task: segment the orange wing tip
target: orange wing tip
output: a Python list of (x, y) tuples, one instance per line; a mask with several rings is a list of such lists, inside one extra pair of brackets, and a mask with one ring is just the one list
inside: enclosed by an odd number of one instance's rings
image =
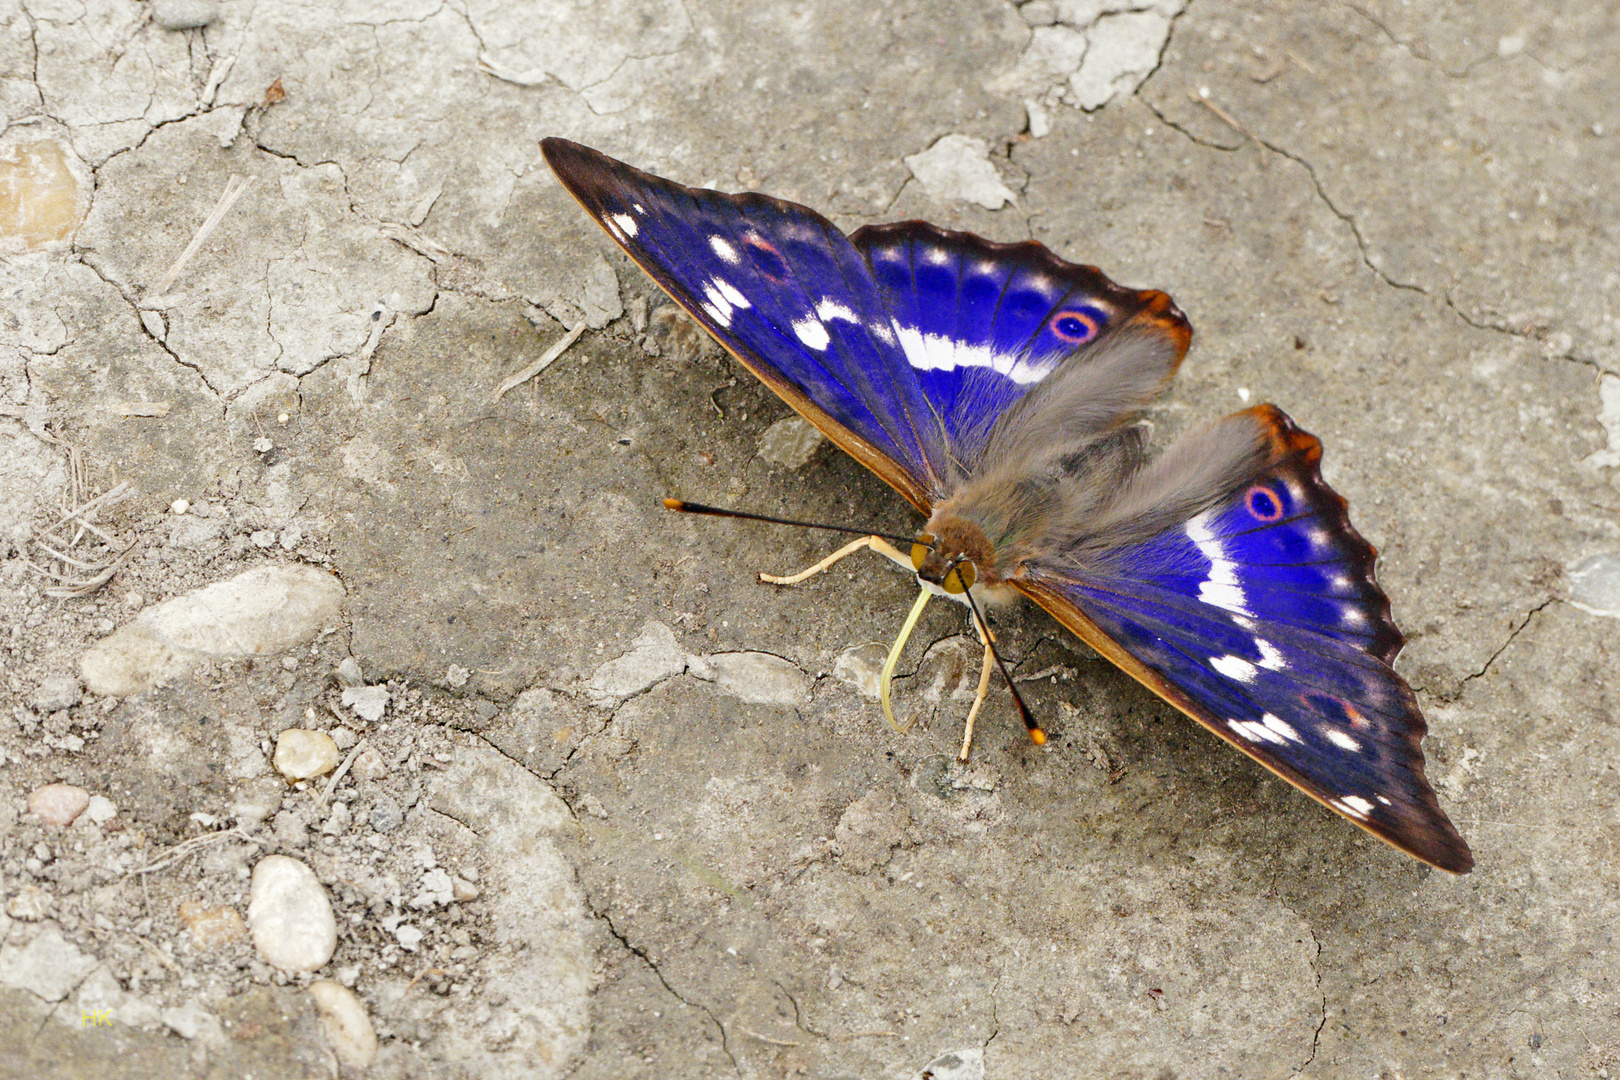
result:
[(1184, 357), (1190, 346), (1193, 330), (1190, 322), (1168, 294), (1158, 290), (1142, 290), (1136, 293), (1136, 298), (1145, 306), (1141, 316), (1155, 323), (1169, 335), (1175, 343), (1179, 359)]
[(1286, 413), (1273, 404), (1260, 404), (1246, 411), (1260, 427), (1263, 436), (1271, 447), (1276, 458), (1300, 455), (1308, 463), (1314, 463), (1320, 459), (1322, 451), (1320, 440), (1299, 428)]
[(665, 509), (673, 511), (683, 511), (686, 507), (686, 503), (682, 500), (674, 498), (664, 498), (661, 503)]
[(1030, 729), (1030, 737), (1033, 743), (1039, 746), (1047, 744), (1047, 736), (1043, 729), (1037, 728)]

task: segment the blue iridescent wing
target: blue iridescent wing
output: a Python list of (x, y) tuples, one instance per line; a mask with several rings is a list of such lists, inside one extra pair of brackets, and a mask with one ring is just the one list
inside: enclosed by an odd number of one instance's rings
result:
[(1090, 350), (1128, 325), (1162, 340), (1164, 382), (1172, 375), (1190, 345), (1191, 325), (1163, 291), (1122, 289), (1094, 267), (1067, 263), (1037, 242), (999, 243), (915, 221), (862, 227), (849, 238), (867, 260), (908, 361), (947, 432), (959, 462), (978, 462), (992, 426), (1007, 408), (1065, 363), (1085, 363)]
[(559, 180), (627, 253), (679, 304), (788, 404), (925, 513), (972, 472), (997, 417), (1062, 364), (1083, 364), (1099, 343), (1125, 329), (1157, 336), (1163, 347), (1141, 353), (1167, 380), (1187, 348), (1191, 327), (1164, 293), (1120, 289), (1094, 268), (1066, 264), (1037, 243), (997, 244), (917, 222), (863, 228), (849, 238), (810, 208), (757, 194), (732, 195), (675, 184), (573, 143), (552, 137), (541, 146)]
[(1229, 743), (1331, 809), (1401, 850), (1442, 869), (1462, 873), (1473, 866), (1468, 847), (1439, 806), (1425, 775), (1421, 743), (1426, 727), (1412, 692), (1390, 666), (1404, 642), (1373, 575), (1375, 551), (1350, 525), (1345, 503), (1319, 476), (1320, 443), (1272, 406), (1245, 413), (1262, 426), (1274, 449), (1262, 467), (1230, 496), (1150, 538), (1092, 559), (1083, 580), (1052, 566), (1033, 566), (1018, 587), (1129, 674)]
[(892, 325), (864, 261), (837, 227), (807, 208), (758, 194), (731, 195), (672, 183), (567, 140), (548, 138), (541, 143), (544, 155), (559, 180), (638, 265), (761, 380), (844, 450), (866, 465), (920, 509), (926, 509), (943, 485), (937, 464), (947, 458), (944, 435), (893, 339)]

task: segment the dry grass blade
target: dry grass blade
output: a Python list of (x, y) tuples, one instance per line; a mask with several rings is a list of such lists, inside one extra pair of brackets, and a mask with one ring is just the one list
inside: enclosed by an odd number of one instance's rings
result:
[(566, 334), (535, 361), (502, 381), (491, 398), (491, 403), (498, 400), (509, 390), (533, 377), (551, 364), (579, 338), (586, 328), (586, 324), (582, 322)]
[[(126, 498), (133, 491), (126, 481), (93, 498), (83, 501), (81, 494), (86, 484), (82, 460), (76, 448), (59, 440), (53, 441), (68, 448), (73, 505), (60, 511), (56, 519), (47, 526), (35, 527), (31, 540), (34, 549), (24, 561), (35, 572), (55, 583), (43, 590), (52, 599), (69, 599), (86, 595), (106, 584), (134, 556), (140, 542), (123, 543), (91, 520), (97, 512)], [(103, 553), (93, 556), (85, 552), (73, 552), (88, 535), (117, 554)]]
[(143, 875), (157, 872), (179, 863), (197, 851), (232, 838), (262, 846), (260, 841), (239, 826), (191, 838), (169, 849), (153, 862), (126, 872), (126, 876)]
[(189, 243), (167, 272), (155, 291), (159, 295), (165, 294), (211, 233), (219, 224), (234, 204), (253, 184), (255, 178), (234, 176), (228, 179), (225, 191)]

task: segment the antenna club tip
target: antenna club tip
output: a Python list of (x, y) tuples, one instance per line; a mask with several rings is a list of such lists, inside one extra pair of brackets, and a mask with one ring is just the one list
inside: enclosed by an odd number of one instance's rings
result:
[(1040, 727), (1030, 728), (1030, 736), (1033, 742), (1037, 745), (1045, 745), (1047, 738), (1046, 733)]
[(680, 499), (667, 497), (662, 500), (662, 504), (665, 509), (673, 511), (677, 511), (684, 510), (686, 505), (684, 501)]

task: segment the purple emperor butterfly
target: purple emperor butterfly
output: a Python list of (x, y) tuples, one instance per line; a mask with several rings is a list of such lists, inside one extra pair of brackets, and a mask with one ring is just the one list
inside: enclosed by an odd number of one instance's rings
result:
[(1155, 458), (1147, 456), (1143, 409), (1166, 388), (1191, 343), (1190, 323), (1164, 292), (1122, 289), (1093, 267), (1067, 263), (1036, 242), (1001, 244), (916, 221), (864, 227), (847, 236), (812, 209), (759, 194), (734, 195), (681, 186), (563, 139), (544, 140), (544, 156), (565, 187), (641, 268), (771, 390), (927, 517), (912, 558), (922, 584), (986, 599), (1021, 593), (1171, 705), (1334, 812), (1427, 864), (1461, 874), (1473, 866), (1469, 848), (1441, 809), (1425, 775), (1420, 743), (1426, 727), (1412, 692), (1391, 666), (1404, 642), (1374, 576), (1375, 550), (1351, 527), (1345, 502), (1319, 475), (1321, 444), (1272, 405), (1260, 405), (1196, 430)]

